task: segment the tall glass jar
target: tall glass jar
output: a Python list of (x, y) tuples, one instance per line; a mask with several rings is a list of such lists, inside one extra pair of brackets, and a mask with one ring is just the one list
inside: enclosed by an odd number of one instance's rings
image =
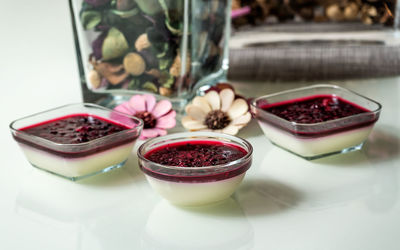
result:
[(202, 85), (210, 85), (225, 79), (228, 67), (228, 40), (230, 33), (230, 16), (231, 0), (69, 0), (83, 97), (85, 102), (95, 102), (105, 106), (114, 106), (134, 93), (151, 93), (156, 95), (159, 99), (166, 98), (170, 99), (178, 109), (184, 105)]

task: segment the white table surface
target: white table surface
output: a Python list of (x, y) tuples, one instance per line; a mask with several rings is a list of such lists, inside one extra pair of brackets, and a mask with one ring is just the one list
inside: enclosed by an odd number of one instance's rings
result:
[[(13, 120), (40, 111), (68, 103), (81, 101), (77, 68), (71, 31), (67, 1), (26, 1), (2, 1), (0, 12), (0, 81), (1, 90), (0, 149), (2, 159), (0, 179), (0, 249), (58, 249), (113, 249), (297, 249), (400, 249), (400, 211), (400, 122), (400, 78), (340, 82), (336, 83), (370, 97), (384, 104), (381, 117), (362, 151), (313, 161), (306, 161), (274, 146), (266, 140), (255, 121), (241, 131), (239, 135), (248, 139), (254, 147), (254, 162), (242, 184), (234, 195), (225, 202), (209, 207), (187, 209), (171, 206), (151, 190), (138, 168), (135, 150), (124, 168), (75, 183), (32, 168), (12, 138), (7, 125)], [(239, 93), (249, 96), (257, 96), (304, 85), (297, 83), (242, 83), (234, 83)]]

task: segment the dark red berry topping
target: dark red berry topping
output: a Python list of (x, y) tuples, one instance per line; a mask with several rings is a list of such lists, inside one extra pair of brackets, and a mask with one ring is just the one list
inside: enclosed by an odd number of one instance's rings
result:
[(246, 150), (238, 146), (233, 145), (220, 142), (208, 141), (191, 141), (189, 142), (182, 142), (165, 145), (150, 151), (146, 153), (144, 157), (149, 160), (164, 165), (186, 167), (198, 167), (219, 165), (231, 162), (241, 158), (247, 154)]
[(283, 102), (279, 103), (269, 104), (260, 107), (264, 110), (291, 122), (310, 124), (328, 121), (350, 116), (370, 111), (366, 109), (339, 97), (332, 95), (317, 95)]
[(60, 144), (77, 144), (87, 142), (109, 135), (128, 129), (128, 127), (109, 121), (97, 116), (82, 114), (78, 114), (59, 118), (30, 126), (19, 130)]

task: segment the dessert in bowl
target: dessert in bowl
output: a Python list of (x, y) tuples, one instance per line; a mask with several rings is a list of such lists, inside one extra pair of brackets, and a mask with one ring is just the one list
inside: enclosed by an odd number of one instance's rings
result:
[[(132, 148), (142, 129), (143, 123), (140, 119), (93, 104), (81, 103), (67, 105), (39, 113), (13, 121), (10, 126), (13, 137), (18, 143), (30, 163), (35, 167), (69, 179), (75, 180), (120, 167), (124, 164), (131, 152)], [(121, 123), (122, 118), (129, 118), (130, 124)]]
[(243, 179), (246, 171), (250, 168), (252, 159), (252, 147), (250, 143), (245, 140), (238, 137), (224, 134), (209, 132), (186, 132), (184, 133), (177, 133), (161, 137), (151, 139), (141, 145), (138, 151), (139, 165), (149, 183), (159, 194), (172, 203), (178, 205), (202, 205), (219, 201), (227, 198), (232, 195)]
[(300, 156), (307, 159), (314, 159), (338, 153), (345, 153), (361, 149), (364, 142), (367, 138), (379, 117), (381, 109), (381, 105), (377, 102), (349, 90), (333, 85), (314, 85), (308, 87), (300, 88), (260, 97), (252, 101), (251, 106), (251, 110), (253, 114), (257, 119), (260, 126), (266, 136), (272, 143)]

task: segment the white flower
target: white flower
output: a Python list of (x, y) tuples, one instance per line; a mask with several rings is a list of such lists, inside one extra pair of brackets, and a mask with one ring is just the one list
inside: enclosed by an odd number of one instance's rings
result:
[(244, 99), (240, 98), (235, 99), (235, 95), (232, 89), (227, 88), (220, 91), (220, 93), (213, 91), (208, 92), (205, 96), (196, 96), (191, 103), (187, 105), (185, 109), (187, 116), (183, 117), (181, 121), (183, 126), (188, 130), (193, 131), (211, 131), (224, 133), (234, 135), (251, 120), (251, 115), (248, 109), (248, 104)]

